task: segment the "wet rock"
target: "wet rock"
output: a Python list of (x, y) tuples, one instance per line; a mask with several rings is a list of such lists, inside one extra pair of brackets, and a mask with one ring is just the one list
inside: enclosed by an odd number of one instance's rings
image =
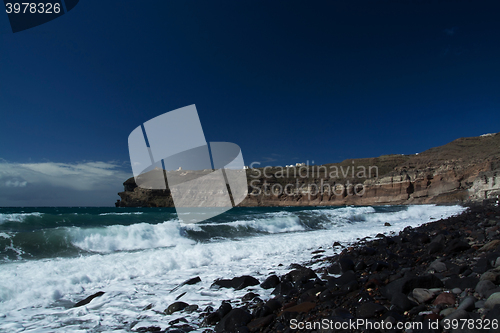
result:
[(174, 325), (182, 322), (184, 323), (188, 323), (188, 322), (185, 318), (181, 317), (182, 318), (178, 318), (174, 320), (168, 322), (169, 325)]
[(391, 224), (387, 222), (386, 223), (385, 221), (384, 226), (388, 227), (392, 225)]
[(343, 257), (339, 259), (339, 264), (342, 272), (344, 273), (348, 271), (353, 271), (355, 266), (355, 265), (352, 259), (348, 257)]
[(434, 301), (433, 304), (436, 305), (447, 305), (454, 306), (456, 301), (456, 297), (451, 293), (443, 293), (439, 295), (438, 295)]
[(360, 261), (356, 263), (354, 269), (355, 272), (360, 272), (366, 269), (367, 266), (364, 261)]
[(241, 308), (237, 308), (232, 310), (225, 316), (222, 319), (215, 327), (215, 333), (236, 333), (240, 327), (246, 326), (252, 319), (252, 315)]
[(91, 302), (94, 298), (99, 297), (105, 294), (105, 292), (100, 291), (76, 303), (73, 307), (79, 307), (87, 304)]
[(500, 272), (490, 271), (488, 271), (481, 275), (481, 276), (480, 280), (485, 281), (483, 280), (488, 280), (494, 283), (498, 284), (500, 281)]
[(457, 309), (460, 310), (464, 310), (469, 312), (474, 310), (475, 308), (475, 306), (476, 298), (472, 296), (468, 296), (464, 298)]
[(376, 254), (377, 252), (377, 250), (375, 248), (369, 247), (366, 246), (361, 248), (359, 253), (362, 255), (367, 256), (372, 256)]
[(465, 278), (451, 278), (445, 281), (445, 287), (448, 289), (459, 288), (463, 290), (467, 288), (474, 288), (477, 284), (479, 281), (479, 279), (475, 277), (467, 277)]
[(357, 281), (356, 280), (352, 280), (342, 285), (341, 289), (346, 291), (351, 292), (355, 290), (359, 289), (359, 285)]
[(212, 313), (211, 313), (206, 317), (205, 318), (202, 323), (202, 326), (211, 326), (217, 324), (221, 319), (220, 315), (216, 312)]
[(429, 254), (433, 254), (441, 251), (444, 249), (444, 245), (441, 243), (435, 242), (431, 242), (427, 247), (427, 253)]
[(180, 302), (175, 302), (168, 306), (166, 310), (164, 310), (164, 313), (168, 315), (172, 314), (175, 312), (180, 311), (189, 306), (187, 303), (179, 301)]
[(312, 270), (313, 269), (303, 267), (303, 268), (293, 270), (287, 274), (285, 275), (284, 280), (286, 281), (290, 281), (294, 283), (303, 283), (311, 279), (316, 279), (317, 277), (316, 273)]
[(475, 290), (481, 297), (485, 297), (488, 291), (496, 288), (495, 284), (489, 280), (481, 280), (483, 281), (479, 281), (475, 288)]
[(436, 272), (442, 272), (446, 270), (447, 269), (446, 264), (442, 262), (442, 261), (438, 259), (432, 263), (431, 264), (428, 269), (428, 270), (432, 270)]
[(377, 261), (371, 265), (370, 270), (373, 272), (379, 272), (389, 267), (389, 264), (385, 262), (379, 261)]
[(420, 288), (415, 288), (412, 293), (413, 298), (419, 303), (424, 303), (430, 300), (434, 297), (434, 293), (429, 290), (430, 289)]
[(281, 308), (282, 306), (282, 305), (278, 300), (274, 299), (269, 299), (265, 304), (265, 306), (269, 307), (272, 312), (273, 310), (273, 312)]
[(489, 242), (480, 248), (479, 251), (487, 252), (488, 251), (493, 251), (497, 249), (500, 245), (500, 240), (494, 240)]
[(246, 294), (242, 297), (242, 301), (250, 301), (259, 296), (258, 294), (251, 292), (250, 292)]
[(470, 245), (462, 240), (460, 239), (454, 239), (452, 240), (451, 240), (445, 250), (445, 253), (449, 254), (466, 251), (466, 250), (470, 249)]
[(341, 268), (339, 264), (338, 263), (334, 263), (327, 268), (328, 273), (337, 275), (340, 274), (341, 274)]
[(251, 321), (247, 326), (250, 331), (258, 331), (266, 327), (274, 320), (275, 316), (271, 314), (269, 315), (261, 318), (257, 318)]
[(357, 317), (364, 319), (368, 318), (372, 318), (376, 316), (381, 314), (386, 311), (385, 307), (379, 304), (372, 302), (362, 303), (358, 308), (357, 306), (356, 313)]
[(452, 308), (447, 308), (439, 312), (439, 314), (441, 317), (445, 317), (451, 314), (457, 310), (458, 309)]
[(488, 298), (485, 303), (484, 306), (486, 309), (493, 309), (496, 305), (500, 304), (500, 292), (497, 292), (488, 297)]
[(484, 258), (480, 258), (476, 264), (473, 268), (473, 271), (477, 273), (482, 274), (486, 272), (490, 267), (488, 262), (486, 258), (482, 257)]
[(275, 288), (280, 282), (279, 278), (275, 275), (272, 275), (268, 277), (259, 285), (264, 289), (268, 289)]
[(281, 282), (273, 291), (272, 294), (275, 295), (281, 295), (285, 296), (287, 295), (291, 295), (299, 291), (294, 287), (290, 282), (284, 281), (285, 282)]
[(148, 327), (140, 327), (136, 329), (136, 332), (162, 332), (161, 327), (155, 326), (150, 326)]
[(485, 297), (486, 298), (487, 298), (493, 294), (499, 292), (500, 292), (500, 287), (499, 287), (492, 289), (486, 292)]
[(290, 307), (289, 307), (283, 310), (282, 313), (288, 312), (307, 313), (313, 309), (316, 305), (314, 302), (304, 302)]
[(219, 314), (220, 318), (224, 318), (232, 309), (232, 308), (231, 304), (227, 302), (223, 302), (216, 312)]
[(190, 305), (185, 308), (184, 309), (185, 312), (190, 313), (191, 313), (198, 310), (199, 306), (195, 304), (191, 304), (193, 305)]
[(451, 321), (456, 319), (456, 320), (460, 321), (462, 319), (468, 319), (470, 318), (469, 313), (464, 310), (459, 310), (457, 309), (450, 314), (445, 317), (441, 323), (448, 320), (451, 322)]
[(404, 311), (407, 311), (413, 308), (416, 304), (410, 301), (406, 295), (402, 293), (396, 293), (398, 294), (394, 294), (391, 300), (391, 304), (398, 307)]
[(254, 286), (260, 284), (258, 280), (250, 276), (243, 276), (239, 277), (236, 277), (232, 279), (228, 280), (229, 279), (220, 279), (215, 281), (212, 285), (213, 286), (217, 286), (225, 288), (232, 288), (236, 290), (244, 289), (245, 288), (249, 286)]
[[(494, 308), (489, 311), (488, 312), (484, 318), (490, 321), (490, 323), (495, 319), (497, 319), (497, 321), (500, 317), (500, 305), (495, 305)], [(492, 329), (488, 332), (495, 333), (499, 333), (500, 331), (500, 325), (496, 329), (494, 328), (490, 328)]]
[(189, 279), (180, 284), (171, 290), (170, 293), (174, 292), (180, 288), (181, 287), (185, 285), (193, 285), (198, 283), (201, 282), (201, 278), (198, 276), (195, 277), (190, 279)]
[(342, 286), (352, 281), (356, 281), (357, 278), (355, 273), (352, 271), (347, 271), (341, 276), (337, 278), (330, 278), (326, 284), (330, 287), (338, 286)]
[(422, 276), (410, 277), (406, 277), (398, 279), (390, 283), (384, 288), (382, 288), (381, 292), (386, 298), (390, 299), (391, 295), (398, 293), (402, 293), (407, 294), (412, 291), (416, 288), (423, 288), (427, 289), (434, 288), (439, 288), (443, 287), (442, 281), (433, 274), (427, 274)]

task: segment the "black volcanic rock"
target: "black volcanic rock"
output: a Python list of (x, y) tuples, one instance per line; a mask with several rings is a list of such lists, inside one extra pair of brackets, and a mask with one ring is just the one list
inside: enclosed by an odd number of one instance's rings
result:
[(243, 289), (249, 286), (254, 286), (260, 284), (258, 280), (250, 276), (239, 276), (241, 277), (236, 277), (232, 279), (220, 279), (215, 281), (212, 285), (213, 286), (218, 286), (224, 288), (232, 288), (236, 290), (238, 290)]
[(230, 311), (215, 327), (215, 332), (220, 333), (236, 333), (240, 327), (246, 326), (252, 319), (252, 315), (241, 308), (237, 308)]
[(280, 283), (280, 279), (275, 275), (272, 275), (268, 277), (259, 285), (264, 289), (267, 289), (274, 288)]
[(76, 303), (73, 307), (79, 307), (87, 304), (91, 302), (94, 298), (99, 297), (105, 294), (105, 292), (100, 291)]

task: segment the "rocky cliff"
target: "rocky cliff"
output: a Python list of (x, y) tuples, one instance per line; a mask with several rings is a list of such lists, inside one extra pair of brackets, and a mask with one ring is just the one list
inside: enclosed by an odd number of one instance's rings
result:
[[(374, 158), (347, 160), (340, 163), (317, 166), (284, 167), (272, 167), (247, 170), (248, 188), (248, 197), (238, 206), (289, 206), (352, 205), (418, 204), (429, 203), (454, 203), (495, 198), (500, 195), (500, 133), (468, 138), (460, 138), (443, 146), (432, 148), (417, 155), (386, 155)], [(173, 201), (169, 190), (154, 190), (138, 188), (133, 177), (124, 182), (124, 191), (119, 193), (120, 199), (115, 205), (122, 207), (173, 207)]]

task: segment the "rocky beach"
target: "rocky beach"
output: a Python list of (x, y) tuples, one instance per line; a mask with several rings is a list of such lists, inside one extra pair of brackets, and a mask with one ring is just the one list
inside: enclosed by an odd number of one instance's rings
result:
[[(202, 309), (180, 301), (170, 304), (165, 310), (165, 321), (169, 321), (169, 314), (199, 312), (201, 325), (195, 327), (182, 317), (169, 322), (169, 328), (165, 330), (155, 326), (136, 328), (140, 332), (188, 332), (193, 330), (211, 332), (378, 332), (499, 332), (500, 306), (500, 208), (497, 200), (491, 200), (469, 206), (464, 213), (414, 228), (409, 227), (396, 234), (379, 234), (375, 237), (362, 239), (350, 244), (333, 243), (333, 247), (342, 250), (337, 255), (324, 257), (325, 249), (320, 248), (312, 252), (310, 261), (290, 265), (287, 273), (279, 275), (271, 274), (262, 281), (250, 276), (241, 276), (230, 279), (214, 280), (212, 288), (230, 288), (247, 291), (243, 297), (224, 301), (216, 306)], [(262, 297), (259, 293), (264, 290), (272, 290), (271, 297)], [(184, 284), (195, 284), (199, 282), (199, 278), (192, 278)], [(319, 262), (321, 267), (316, 269), (310, 268)]]

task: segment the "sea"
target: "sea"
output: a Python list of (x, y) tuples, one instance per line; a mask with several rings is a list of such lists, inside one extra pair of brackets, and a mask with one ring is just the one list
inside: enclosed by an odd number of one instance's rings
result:
[[(307, 263), (315, 256), (315, 261), (310, 267), (314, 269), (329, 264), (325, 258), (339, 252), (342, 247), (332, 247), (335, 241), (347, 246), (361, 239), (374, 237), (380, 233), (389, 234), (461, 213), (466, 208), (456, 205), (412, 205), (406, 206), (278, 207), (234, 208), (224, 214), (196, 224), (186, 224), (178, 220), (174, 208), (103, 208), (87, 207), (67, 208), (0, 208), (0, 332), (134, 332), (146, 327), (155, 326), (168, 329), (171, 321), (184, 317), (196, 332), (202, 332), (200, 311), (210, 306), (216, 308), (225, 300), (231, 300), (234, 307), (240, 305), (238, 299), (251, 290), (264, 299), (271, 297), (272, 289), (264, 290), (259, 285), (238, 291), (211, 286), (216, 279), (250, 275), (262, 281), (271, 274), (283, 274), (289, 271), (291, 263)], [(198, 305), (199, 311), (164, 314), (164, 310), (176, 300)], [(72, 307), (75, 303), (100, 291), (105, 293), (84, 306)], [(198, 276), (202, 281), (196, 284), (180, 286), (184, 281)]]

